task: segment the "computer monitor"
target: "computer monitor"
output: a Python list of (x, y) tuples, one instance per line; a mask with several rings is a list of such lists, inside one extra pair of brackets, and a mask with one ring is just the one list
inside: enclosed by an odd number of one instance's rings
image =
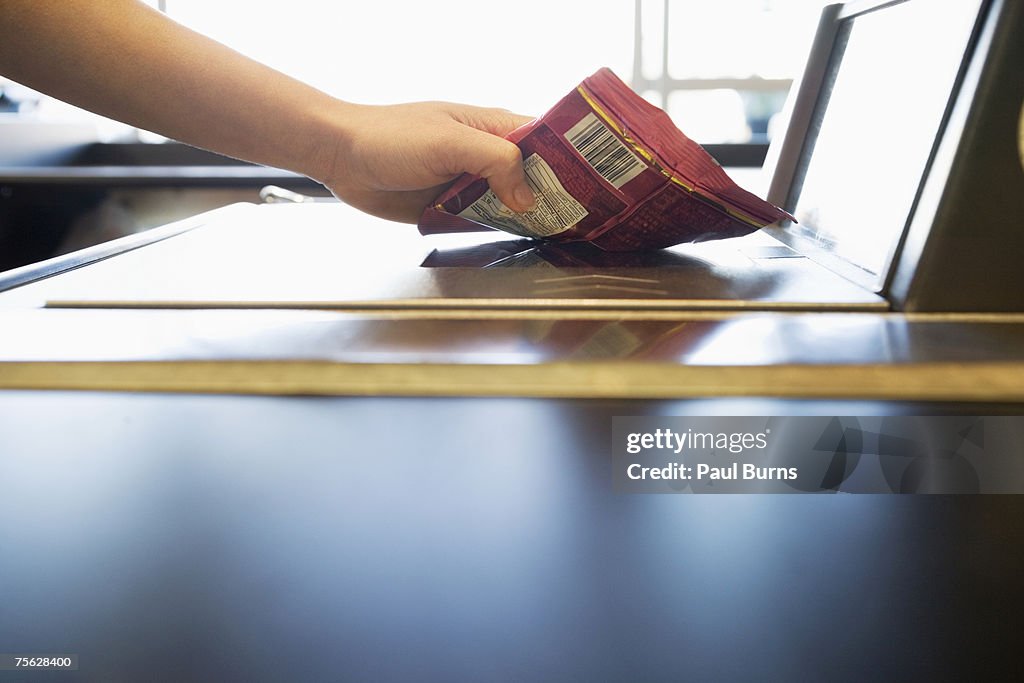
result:
[[(1024, 310), (1024, 297), (1006, 292), (983, 281), (994, 272), (1009, 274), (994, 244), (1020, 250), (1023, 238), (1007, 224), (1019, 221), (1020, 212), (991, 219), (994, 187), (957, 190), (957, 178), (985, 175), (996, 188), (1022, 184), (1016, 137), (1018, 117), (1013, 117), (1009, 133), (985, 150), (967, 136), (990, 134), (1005, 127), (990, 110), (1019, 112), (1021, 79), (1011, 65), (1020, 63), (1021, 3), (980, 0), (945, 3), (876, 0), (826, 6), (807, 67), (787, 112), (788, 123), (785, 134), (773, 145), (768, 162), (772, 178), (769, 199), (792, 212), (799, 221), (770, 229), (772, 235), (861, 285), (885, 295), (898, 308)], [(972, 232), (935, 217), (938, 203), (970, 215), (991, 216)], [(959, 261), (959, 271), (968, 275), (970, 297), (958, 297), (955, 284), (937, 270), (952, 259)], [(964, 240), (987, 245), (986, 260), (978, 262), (965, 252)], [(988, 152), (1010, 154), (1013, 164), (993, 163)]]

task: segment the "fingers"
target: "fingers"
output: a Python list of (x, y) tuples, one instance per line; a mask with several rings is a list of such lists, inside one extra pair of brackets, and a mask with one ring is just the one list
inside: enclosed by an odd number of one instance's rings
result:
[(463, 105), (455, 105), (448, 112), (455, 120), (482, 131), (503, 137), (515, 129), (532, 121), (532, 117), (517, 114), (504, 109), (475, 107)]
[(344, 173), (324, 174), (324, 181), (340, 199), (368, 213), (392, 220), (415, 222), (424, 208), (441, 193), (446, 185), (465, 172), (485, 178), (496, 196), (513, 211), (524, 212), (536, 208), (536, 201), (524, 173), (522, 156), (518, 147), (502, 137), (533, 119), (503, 110), (442, 103), (418, 103), (377, 109), (372, 125), (362, 122), (357, 127), (356, 142), (346, 154), (334, 156), (344, 160)]
[(480, 149), (463, 150), (468, 154), (464, 161), (474, 160), (478, 170), (467, 166), (468, 171), (486, 178), (492, 190), (505, 205), (518, 213), (536, 208), (536, 201), (523, 173), (521, 152), (514, 144), (499, 138), (507, 135), (517, 128), (532, 121), (531, 117), (516, 114), (504, 109), (461, 106), (451, 115), (466, 125), (489, 135), (489, 141), (480, 135), (470, 135), (469, 144)]
[(450, 160), (452, 168), (465, 171), (485, 178), (492, 190), (503, 203), (515, 212), (526, 212), (536, 207), (536, 201), (532, 191), (527, 183), (520, 151), (516, 145), (493, 134), (467, 127), (451, 150), (452, 156)]
[(425, 189), (408, 191), (390, 191), (368, 190), (355, 191), (338, 188), (330, 188), (337, 198), (359, 210), (378, 217), (404, 223), (417, 223), (425, 207), (445, 188), (447, 184)]

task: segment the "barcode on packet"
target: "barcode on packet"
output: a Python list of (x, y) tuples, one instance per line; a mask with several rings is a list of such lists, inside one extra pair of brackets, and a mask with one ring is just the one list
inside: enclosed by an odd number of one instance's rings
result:
[(648, 166), (638, 157), (594, 114), (590, 113), (566, 132), (565, 137), (587, 162), (607, 181), (616, 188), (620, 188), (641, 173)]

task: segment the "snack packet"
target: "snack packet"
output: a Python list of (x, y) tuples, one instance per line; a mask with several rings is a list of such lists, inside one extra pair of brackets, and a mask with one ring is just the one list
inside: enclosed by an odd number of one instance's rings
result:
[(783, 218), (794, 219), (789, 214), (737, 186), (710, 155), (676, 128), (666, 113), (642, 99), (608, 69), (603, 68), (585, 80), (543, 116), (513, 131), (506, 137), (521, 148), (527, 178), (537, 200), (537, 208), (527, 213), (512, 212), (494, 195), (483, 178), (467, 174), (461, 177), (425, 210), (418, 225), (422, 234), (480, 230), (483, 226), (530, 238), (563, 242), (586, 241), (608, 251), (634, 251), (744, 235)]

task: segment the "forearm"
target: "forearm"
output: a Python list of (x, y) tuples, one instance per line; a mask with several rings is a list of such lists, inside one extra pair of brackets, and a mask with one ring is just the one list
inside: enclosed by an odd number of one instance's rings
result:
[(172, 21), (150, 7), (131, 0), (62, 0), (0, 0), (0, 23), (6, 30), (0, 45), (0, 74), (86, 109), (188, 143), (240, 158), (317, 177), (325, 173), (347, 117), (347, 104), (243, 56)]
[(302, 173), (326, 184), (341, 200), (379, 217), (414, 222), (428, 203), (453, 179), (464, 171), (485, 177), (499, 198), (516, 211), (530, 210), (535, 202), (526, 180), (518, 147), (501, 138), (531, 119), (504, 111), (444, 103), (422, 103), (376, 107), (342, 102), (175, 23), (150, 7), (134, 0), (0, 0), (0, 25), (5, 30), (0, 46), (0, 74), (84, 108), (222, 154)]

